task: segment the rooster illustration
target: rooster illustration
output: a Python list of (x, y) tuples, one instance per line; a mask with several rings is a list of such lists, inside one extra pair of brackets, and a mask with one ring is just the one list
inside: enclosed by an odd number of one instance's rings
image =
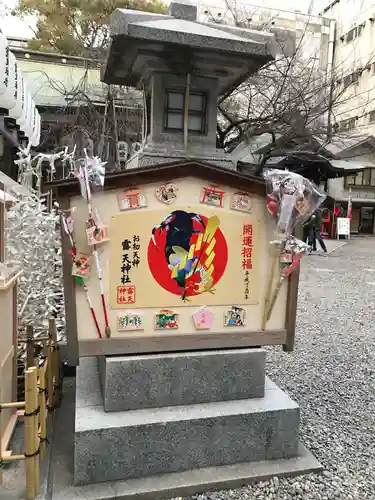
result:
[[(213, 280), (212, 276), (213, 270), (213, 266), (212, 262), (215, 255), (214, 250), (215, 243), (214, 236), (215, 232), (219, 225), (219, 219), (215, 216), (208, 219), (207, 224), (205, 224), (201, 216), (195, 213), (190, 213), (180, 210), (176, 210), (170, 214), (158, 225), (153, 228), (152, 235), (153, 242), (156, 246), (155, 237), (156, 231), (166, 231), (165, 257), (171, 272), (171, 276), (177, 283), (181, 290), (181, 296), (184, 301), (187, 300), (188, 292), (201, 293), (207, 291), (211, 291)], [(193, 244), (191, 240), (193, 235), (198, 235)], [(198, 223), (199, 227), (194, 223), (194, 221)]]

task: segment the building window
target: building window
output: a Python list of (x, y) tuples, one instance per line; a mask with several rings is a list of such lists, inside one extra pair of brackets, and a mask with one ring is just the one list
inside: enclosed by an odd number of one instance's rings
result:
[(361, 36), (363, 30), (365, 26), (365, 22), (361, 24), (347, 32), (346, 37), (346, 43), (350, 43), (355, 39)]
[(355, 175), (346, 178), (346, 183), (347, 187), (353, 187), (351, 186), (362, 187), (375, 187), (375, 168), (367, 168)]
[(375, 110), (373, 110), (369, 112), (369, 122), (371, 123), (375, 122)]
[[(166, 97), (165, 122), (165, 129), (172, 131), (184, 131), (184, 125), (185, 91), (176, 90), (166, 90)], [(206, 95), (203, 93), (191, 92), (189, 98), (188, 123), (188, 131), (203, 134), (206, 134), (206, 116), (207, 108)]]
[(347, 119), (340, 121), (339, 124), (339, 131), (346, 131), (353, 130), (356, 126), (356, 122), (358, 117), (352, 117)]
[(356, 83), (359, 79), (360, 73), (361, 75), (360, 71), (356, 71), (348, 75), (343, 78), (343, 87), (344, 89), (348, 87), (353, 83)]

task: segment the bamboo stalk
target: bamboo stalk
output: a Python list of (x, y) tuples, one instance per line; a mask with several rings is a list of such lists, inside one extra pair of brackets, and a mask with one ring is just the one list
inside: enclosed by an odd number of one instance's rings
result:
[(10, 456), (2, 458), (3, 462), (12, 462), (22, 460), (22, 461), (27, 459), (26, 458), (25, 455), (10, 455)]
[[(36, 409), (36, 396), (34, 401), (35, 386), (33, 386), (34, 382), (36, 383), (36, 372), (31, 369), (27, 369), (25, 373), (25, 387), (26, 413), (30, 414)], [(26, 496), (27, 500), (34, 500), (36, 496), (35, 473), (35, 457), (26, 457)], [(25, 454), (32, 455), (35, 451), (33, 434), (34, 430), (32, 417), (27, 417), (24, 422), (25, 434)]]
[(8, 403), (1, 403), (0, 406), (0, 410), (6, 409), (17, 408), (25, 408), (25, 402), (12, 402)]
[[(31, 418), (33, 423), (33, 453), (36, 453), (39, 448), (40, 444), (39, 437), (39, 414), (37, 413)], [(39, 404), (38, 391), (38, 373), (36, 367), (32, 367), (33, 375), (33, 397), (34, 409), (37, 409)], [(35, 490), (37, 496), (40, 492), (40, 461), (39, 454), (34, 456), (35, 466)]]
[(270, 275), (269, 273), (265, 298), (263, 314), (262, 323), (262, 330), (265, 330), (267, 322), (267, 318), (268, 310), (271, 298), (272, 289), (274, 278), (275, 270), (277, 267), (278, 259), (279, 261), (280, 252), (274, 249), (273, 252), (274, 253), (270, 270)]
[(53, 345), (50, 344), (49, 346), (48, 361), (47, 368), (48, 376), (47, 374), (48, 398), (48, 409), (53, 411), (54, 405), (54, 368), (53, 357), (54, 353), (53, 349)]
[(50, 318), (49, 321), (49, 333), (50, 337), (55, 344), (57, 344), (57, 340), (56, 323), (55, 318)]
[(272, 298), (269, 305), (267, 313), (266, 321), (269, 321), (270, 318), (277, 299), (283, 283), (284, 279), (282, 278), (280, 278), (279, 282), (273, 293)]
[(34, 353), (35, 355), (34, 346), (34, 333), (33, 326), (29, 324), (26, 328), (26, 335), (27, 339), (26, 350), (26, 364), (27, 368), (33, 367), (35, 362), (34, 359)]
[(43, 366), (38, 369), (39, 387), (39, 393), (38, 395), (40, 411), (39, 415), (40, 425), (40, 441), (41, 457), (44, 458), (46, 451), (46, 440), (47, 436), (46, 423), (47, 414), (46, 405), (45, 388), (46, 390), (45, 379), (45, 367)]

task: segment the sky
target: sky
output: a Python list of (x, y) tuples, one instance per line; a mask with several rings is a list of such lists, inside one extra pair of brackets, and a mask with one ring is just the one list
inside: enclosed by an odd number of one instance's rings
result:
[[(260, 6), (293, 11), (297, 10), (301, 12), (307, 13), (310, 6), (311, 1), (313, 2), (312, 13), (316, 14), (330, 2), (330, 0), (282, 0), (282, 2), (279, 0), (239, 0), (237, 4), (243, 4), (258, 5)], [(2, 31), (5, 36), (11, 36), (25, 38), (31, 38), (33, 35), (32, 29), (28, 26), (36, 21), (31, 19), (28, 24), (19, 19), (11, 16), (7, 16), (6, 19), (3, 14), (0, 18), (0, 26)], [(17, 0), (0, 0), (0, 4), (2, 4), (9, 8), (14, 8), (17, 4)], [(212, 5), (216, 4), (216, 0), (209, 0), (208, 4)], [(217, 4), (220, 5), (221, 1), (217, 0)], [(205, 0), (201, 0), (203, 4)]]

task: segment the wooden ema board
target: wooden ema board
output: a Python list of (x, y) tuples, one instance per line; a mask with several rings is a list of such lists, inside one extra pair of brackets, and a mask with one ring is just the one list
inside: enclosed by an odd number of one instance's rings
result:
[(110, 304), (112, 309), (157, 308), (171, 307), (251, 305), (259, 303), (259, 293), (260, 223), (250, 215), (237, 212), (227, 212), (196, 205), (151, 211), (135, 211), (118, 214), (112, 218), (109, 231), (112, 249), (110, 260)]
[[(226, 185), (219, 186), (224, 194), (221, 206), (212, 206), (202, 203), (202, 189), (211, 184), (196, 177), (189, 177), (173, 181), (177, 189), (177, 198), (168, 206), (155, 196), (160, 183), (137, 184), (137, 188), (143, 200), (140, 208), (120, 210), (123, 189), (113, 189), (94, 194), (93, 204), (107, 228), (109, 241), (98, 247), (103, 274), (103, 284), (108, 310), (111, 338), (99, 339), (81, 286), (75, 286), (71, 276), (65, 276), (65, 283), (72, 283), (71, 293), (66, 285), (68, 317), (72, 318), (73, 306), (77, 325), (70, 324), (69, 332), (78, 332), (79, 356), (136, 352), (156, 352), (160, 351), (276, 344), (285, 344), (288, 282), (284, 283), (271, 318), (264, 333), (261, 329), (265, 294), (272, 261), (268, 242), (273, 239), (273, 222), (266, 210), (264, 197), (252, 193), (250, 213), (233, 209), (233, 201), (238, 190)], [(69, 206), (74, 207), (75, 235), (78, 251), (89, 254), (93, 251), (87, 244), (85, 225), (88, 216), (86, 202), (78, 195), (69, 199)], [(99, 285), (94, 258), (92, 260), (87, 286), (104, 336), (104, 324)], [(180, 273), (174, 264), (179, 260), (180, 267), (186, 271), (191, 257), (199, 261), (195, 272)], [(203, 306), (207, 310), (210, 327), (195, 320), (196, 315)], [(67, 256), (68, 242), (64, 239), (65, 273), (72, 273)], [(215, 229), (209, 242), (205, 233), (207, 226)], [(165, 316), (162, 323), (158, 317), (159, 312)], [(187, 232), (188, 240), (179, 239)], [(164, 320), (169, 314), (170, 321), (167, 325)], [(273, 284), (279, 280), (277, 273)], [(203, 279), (196, 279), (199, 272)]]
[[(270, 319), (263, 330), (262, 323), (270, 272), (274, 269), (273, 290), (279, 282), (279, 270), (270, 251), (270, 241), (275, 238), (275, 222), (266, 210), (264, 185), (261, 180), (193, 160), (187, 160), (151, 168), (136, 169), (107, 174), (104, 189), (93, 196), (93, 206), (107, 230), (108, 241), (98, 247), (102, 272), (102, 284), (107, 305), (111, 338), (104, 338), (104, 321), (99, 283), (94, 255), (91, 260), (91, 269), (86, 284), (103, 336), (99, 339), (86, 299), (83, 287), (76, 284), (71, 276), (72, 268), (69, 239), (63, 232), (64, 289), (67, 315), (68, 355), (70, 363), (77, 364), (80, 357), (89, 356), (245, 347), (267, 345), (281, 345), (287, 350), (293, 350), (298, 286), (298, 272), (283, 283)], [(46, 189), (55, 189), (61, 209), (74, 208), (74, 236), (78, 251), (91, 255), (93, 251), (86, 239), (87, 204), (80, 194), (78, 183), (74, 180), (52, 182)], [(181, 221), (165, 220), (176, 211), (192, 215), (189, 238), (184, 242), (169, 238), (174, 233), (165, 229), (181, 225)], [(191, 272), (180, 273), (179, 265), (188, 272), (191, 256), (198, 260), (198, 267)], [(206, 243), (205, 228), (209, 225), (215, 229), (212, 239)], [(198, 283), (193, 276), (200, 272), (203, 279)], [(214, 183), (216, 195), (209, 191)], [(204, 249), (201, 257), (198, 248)]]

